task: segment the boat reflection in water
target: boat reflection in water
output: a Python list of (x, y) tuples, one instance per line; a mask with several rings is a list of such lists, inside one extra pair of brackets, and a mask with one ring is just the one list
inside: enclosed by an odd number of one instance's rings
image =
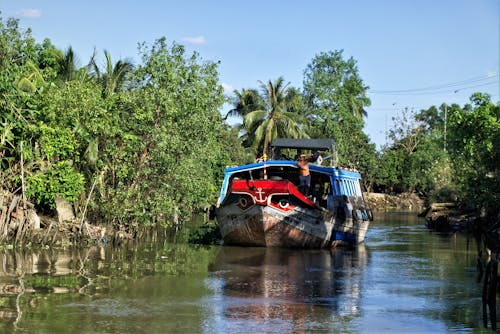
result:
[[(211, 269), (213, 273), (207, 284), (213, 291), (214, 300), (207, 302), (210, 314), (204, 328), (209, 332), (231, 332), (245, 327), (245, 332), (266, 332), (267, 330), (298, 333), (316, 330), (340, 330), (334, 326), (347, 326), (352, 319), (359, 317), (360, 308), (362, 273), (367, 264), (367, 252), (363, 243), (354, 248), (340, 248), (329, 250), (299, 250), (276, 248), (254, 248), (224, 247), (219, 255), (215, 264)], [(332, 322), (324, 322), (325, 317), (331, 318)]]

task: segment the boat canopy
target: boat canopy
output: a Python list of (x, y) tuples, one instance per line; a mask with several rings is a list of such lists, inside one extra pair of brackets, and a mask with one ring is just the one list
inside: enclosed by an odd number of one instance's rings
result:
[(287, 149), (298, 150), (296, 151), (302, 150), (321, 151), (325, 151), (329, 152), (330, 164), (332, 167), (336, 162), (337, 157), (336, 154), (336, 148), (335, 143), (333, 139), (301, 139), (281, 138), (277, 138), (272, 142), (271, 146), (273, 149), (273, 159), (278, 160), (282, 158), (281, 153), (281, 149)]
[(272, 142), (271, 146), (275, 148), (285, 148), (298, 149), (321, 150), (334, 150), (335, 143), (333, 139), (301, 139), (281, 138), (277, 138)]

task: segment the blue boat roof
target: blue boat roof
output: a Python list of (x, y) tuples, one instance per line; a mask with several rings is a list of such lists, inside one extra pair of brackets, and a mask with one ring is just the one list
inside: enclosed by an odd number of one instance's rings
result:
[[(231, 177), (236, 173), (257, 170), (262, 170), (266, 165), (266, 168), (283, 166), (281, 167), (297, 168), (297, 162), (290, 160), (266, 160), (268, 161), (263, 161), (239, 166), (227, 167), (225, 171), (224, 178), (218, 203), (221, 203), (225, 198)], [(362, 177), (358, 171), (330, 166), (322, 166), (311, 163), (309, 166), (311, 172), (321, 173), (333, 178), (334, 179), (343, 179), (348, 180), (357, 181)]]
[[(253, 170), (263, 168), (265, 164), (267, 166), (265, 167), (280, 166), (297, 167), (296, 161), (288, 160), (268, 160), (264, 162), (259, 162), (238, 166), (231, 167), (227, 167), (225, 171), (226, 176), (229, 176), (238, 172)], [(360, 173), (355, 170), (351, 170), (337, 167), (316, 165), (311, 163), (309, 167), (311, 171), (322, 173), (330, 175), (334, 175), (338, 177), (342, 177), (350, 179), (360, 179), (361, 177)]]

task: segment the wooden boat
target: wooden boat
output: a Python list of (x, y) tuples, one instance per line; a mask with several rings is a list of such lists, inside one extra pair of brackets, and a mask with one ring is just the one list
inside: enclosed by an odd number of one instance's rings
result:
[(225, 244), (245, 246), (268, 246), (298, 248), (329, 248), (344, 244), (353, 245), (363, 242), (372, 216), (371, 212), (364, 201), (360, 183), (361, 175), (358, 171), (332, 166), (324, 166), (317, 163), (310, 163), (311, 188), (299, 190), (299, 169), (296, 161), (285, 157), (282, 152), (313, 151), (317, 162), (322, 162), (321, 154), (325, 152), (330, 154), (329, 158), (331, 162), (335, 153), (333, 139), (276, 139), (272, 145), (274, 158), (245, 165), (226, 168), (220, 196), (213, 212)]

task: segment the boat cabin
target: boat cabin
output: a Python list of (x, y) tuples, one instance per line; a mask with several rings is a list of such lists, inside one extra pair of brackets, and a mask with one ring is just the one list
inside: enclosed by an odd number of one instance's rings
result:
[[(225, 243), (237, 245), (256, 246), (273, 246), (307, 248), (334, 247), (341, 244), (357, 244), (363, 241), (372, 215), (370, 210), (365, 205), (360, 185), (361, 174), (354, 170), (336, 167), (335, 143), (330, 139), (277, 139), (271, 144), (272, 150), (269, 155), (271, 159), (260, 159), (254, 163), (226, 168), (219, 198), (212, 212), (217, 218), (218, 224)], [(300, 169), (297, 159), (302, 153), (308, 156), (309, 164), (310, 186), (304, 190), (304, 182), (300, 183), (304, 168)]]
[[(272, 159), (242, 166), (232, 167), (227, 167), (220, 197), (219, 204), (224, 201), (227, 193), (235, 190), (232, 183), (237, 180), (244, 180), (251, 187), (255, 187), (255, 183), (263, 180), (280, 181), (288, 181), (287, 185), (279, 185), (288, 188), (284, 193), (293, 193), (295, 197), (304, 203), (328, 210), (332, 210), (348, 197), (353, 201), (363, 201), (360, 181), (361, 176), (358, 171), (333, 167), (336, 159), (335, 145), (333, 139), (280, 139), (275, 140), (272, 144)], [(295, 159), (301, 154), (307, 154), (310, 158), (309, 168), (311, 177), (311, 185), (307, 192), (298, 188), (299, 182), (299, 169)], [(277, 194), (273, 196), (277, 201), (279, 197)], [(323, 166), (328, 162), (329, 166)], [(274, 183), (277, 185), (282, 183)]]

